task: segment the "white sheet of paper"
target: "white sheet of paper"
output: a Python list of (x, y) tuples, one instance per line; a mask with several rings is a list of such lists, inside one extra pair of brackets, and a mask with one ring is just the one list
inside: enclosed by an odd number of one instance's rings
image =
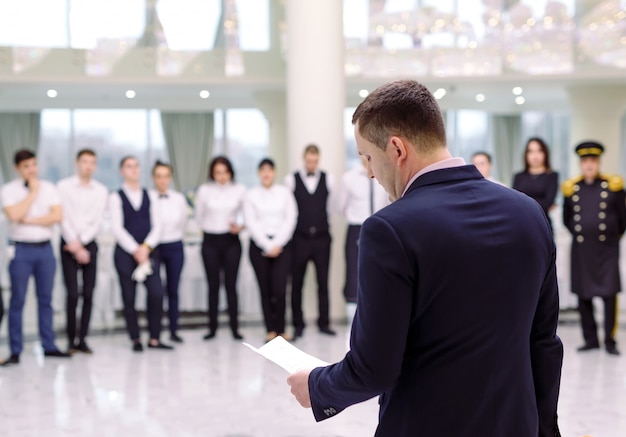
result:
[(327, 366), (329, 363), (304, 352), (291, 344), (283, 338), (278, 336), (258, 349), (247, 343), (242, 343), (255, 352), (268, 359), (281, 367), (291, 374), (304, 369), (311, 369), (317, 367)]

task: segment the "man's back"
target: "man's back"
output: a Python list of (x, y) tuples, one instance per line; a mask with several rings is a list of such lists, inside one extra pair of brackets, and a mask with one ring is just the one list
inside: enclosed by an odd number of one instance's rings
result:
[(324, 390), (324, 378), (331, 378), (334, 384), (369, 387), (353, 397), (383, 392), (377, 436), (515, 436), (554, 435), (563, 345), (555, 334), (558, 312), (558, 296), (554, 263), (555, 251), (548, 223), (538, 204), (526, 196), (485, 180), (472, 165), (424, 173), (413, 183), (403, 197), (364, 223), (360, 239), (358, 310), (353, 328), (352, 350), (343, 362), (326, 370), (313, 370), (310, 386), (321, 398), (312, 398), (314, 413), (317, 406), (342, 410), (342, 399)]

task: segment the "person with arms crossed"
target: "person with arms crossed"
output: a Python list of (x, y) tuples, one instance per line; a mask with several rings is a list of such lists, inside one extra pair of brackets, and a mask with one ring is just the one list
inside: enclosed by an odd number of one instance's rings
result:
[(158, 161), (154, 165), (152, 173), (155, 189), (151, 195), (158, 199), (158, 211), (161, 224), (161, 236), (156, 251), (160, 263), (165, 266), (166, 280), (164, 288), (167, 293), (170, 340), (179, 343), (184, 342), (178, 334), (179, 318), (179, 284), (184, 262), (184, 250), (183, 241), (188, 212), (188, 204), (183, 194), (170, 188), (172, 180), (172, 167), (168, 164)]
[(472, 437), (488, 435), (513, 437), (558, 436), (557, 407), (563, 351), (562, 343), (556, 335), (559, 308), (555, 263), (555, 247), (548, 222), (538, 203), (524, 195), (485, 180), (476, 167), (451, 156), (447, 146), (443, 118), (434, 96), (418, 82), (406, 80), (387, 84), (374, 91), (359, 105), (353, 116), (358, 152), (368, 160), (368, 174), (382, 184), (394, 202), (363, 222), (360, 235), (358, 302), (351, 338), (351, 349), (340, 363), (292, 374), (287, 378), (292, 392), (301, 405), (312, 408), (316, 421), (327, 419), (358, 402), (380, 395), (379, 423), (375, 435), (379, 437), (441, 436)]
[(222, 272), (227, 299), (230, 325), (232, 336), (236, 341), (244, 338), (239, 332), (238, 313), (237, 278), (242, 251), (239, 234), (243, 227), (238, 221), (242, 212), (243, 202), (246, 192), (245, 186), (234, 182), (234, 172), (231, 162), (226, 157), (218, 156), (213, 159), (209, 166), (209, 177), (210, 181), (201, 185), (198, 190), (195, 203), (195, 213), (196, 221), (203, 231), (202, 257), (208, 284), (208, 333), (202, 338), (208, 340), (215, 337), (218, 325), (219, 292)]
[(563, 214), (563, 223), (572, 234), (570, 275), (572, 292), (578, 296), (578, 303), (584, 343), (578, 350), (582, 352), (599, 348), (599, 344), (592, 297), (601, 297), (604, 303), (604, 344), (608, 354), (619, 355), (615, 339), (617, 328), (617, 293), (621, 291), (621, 284), (619, 266), (619, 251), (620, 240), (626, 228), (626, 197), (623, 187), (623, 179), (619, 176), (609, 176), (600, 174), (600, 157), (604, 151), (603, 145), (593, 141), (587, 141), (576, 145), (575, 152), (580, 158), (580, 166), (582, 175), (566, 181), (561, 187), (564, 195)]
[(250, 189), (246, 194), (243, 205), (244, 221), (250, 233), (249, 257), (258, 281), (262, 308), (267, 335), (265, 341), (270, 341), (278, 336), (292, 340), (285, 332), (285, 306), (287, 282), (292, 253), (291, 241), (296, 224), (297, 206), (292, 192), (283, 185), (275, 184), (275, 164), (271, 159), (265, 158), (257, 165), (261, 186)]
[(9, 341), (11, 354), (9, 358), (3, 361), (2, 366), (18, 364), (23, 347), (23, 309), (30, 277), (34, 276), (38, 307), (38, 319), (40, 339), (46, 357), (70, 357), (70, 353), (62, 352), (56, 347), (53, 326), (53, 309), (51, 304), (56, 266), (56, 261), (50, 241), (53, 235), (53, 226), (62, 220), (62, 204), (57, 190), (53, 183), (38, 179), (38, 167), (36, 157), (32, 151), (23, 149), (16, 152), (14, 156), (14, 162), (17, 178), (5, 184), (0, 192), (4, 212), (10, 223), (9, 235), (14, 253), (9, 265), (9, 274), (11, 286), (11, 295), (8, 313)]
[[(95, 239), (101, 228), (107, 203), (108, 191), (104, 185), (92, 178), (97, 166), (96, 153), (90, 149), (81, 149), (76, 156), (76, 175), (58, 181), (57, 188), (60, 194), (63, 208), (63, 219), (61, 223), (62, 234), (60, 251), (63, 276), (67, 292), (66, 306), (68, 347), (70, 353), (82, 352), (89, 354), (93, 352), (86, 342), (92, 309), (93, 297), (96, 281), (98, 247)], [(82, 308), (77, 343), (77, 307), (79, 296), (82, 296)], [(82, 286), (79, 293), (78, 270), (82, 270)]]
[(172, 347), (161, 342), (160, 338), (163, 307), (163, 295), (159, 269), (160, 265), (153, 249), (158, 245), (161, 235), (161, 225), (158, 207), (158, 197), (141, 187), (140, 182), (140, 168), (138, 160), (132, 156), (125, 156), (120, 163), (120, 172), (123, 178), (122, 187), (109, 195), (109, 209), (111, 217), (111, 229), (117, 243), (114, 252), (114, 263), (118, 274), (123, 303), (123, 311), (129, 336), (133, 344), (132, 349), (136, 352), (143, 352), (135, 306), (136, 286), (138, 282), (143, 282), (146, 288), (146, 314), (148, 321), (149, 340), (147, 348), (162, 349), (172, 349)]
[(329, 335), (336, 335), (335, 331), (330, 328), (328, 279), (330, 258), (331, 240), (329, 229), (329, 207), (332, 203), (329, 199), (334, 183), (334, 179), (332, 175), (318, 169), (320, 153), (318, 145), (310, 144), (305, 148), (303, 156), (304, 168), (285, 177), (284, 183), (294, 194), (298, 208), (298, 216), (296, 228), (293, 238), (293, 254), (291, 295), (292, 319), (294, 330), (294, 338), (302, 336), (305, 326), (302, 304), (302, 292), (307, 264), (312, 260), (316, 271), (318, 302), (318, 328), (321, 333)]

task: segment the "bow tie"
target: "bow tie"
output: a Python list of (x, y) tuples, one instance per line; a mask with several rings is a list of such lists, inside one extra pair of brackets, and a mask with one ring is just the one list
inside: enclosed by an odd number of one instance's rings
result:
[(315, 176), (315, 173), (314, 172), (310, 172), (306, 174), (308, 176), (306, 177), (311, 177)]
[(159, 198), (168, 198), (168, 194), (159, 194)]

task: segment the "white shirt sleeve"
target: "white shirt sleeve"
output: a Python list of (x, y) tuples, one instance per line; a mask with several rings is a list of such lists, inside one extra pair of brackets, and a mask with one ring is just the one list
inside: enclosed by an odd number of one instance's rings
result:
[(348, 191), (349, 183), (349, 173), (345, 173), (342, 177), (342, 182), (340, 186), (336, 190), (336, 194), (334, 197), (334, 208), (335, 212), (345, 218), (346, 208), (348, 204), (349, 198), (349, 189)]
[(122, 249), (131, 255), (135, 252), (139, 245), (123, 226), (123, 215), (121, 199), (119, 193), (116, 191), (109, 196), (109, 208), (111, 224), (111, 230), (115, 239)]
[(61, 224), (61, 230), (62, 236), (65, 242), (69, 243), (79, 239), (79, 236), (74, 223), (73, 214), (73, 210), (69, 206), (68, 201), (70, 197), (69, 187), (66, 187), (67, 182), (62, 180), (57, 185), (57, 189), (60, 194), (62, 203), (62, 210), (63, 216)]
[(284, 186), (285, 186), (293, 193), (295, 190), (295, 176), (293, 172), (291, 172), (286, 175), (284, 179)]
[(104, 185), (99, 185), (97, 189), (97, 194), (98, 200), (95, 207), (98, 210), (94, 216), (98, 218), (88, 226), (80, 235), (80, 240), (82, 244), (87, 244), (95, 240), (101, 229), (107, 207), (107, 201), (108, 191)]
[(244, 221), (252, 239), (257, 246), (264, 252), (267, 252), (273, 248), (276, 244), (272, 240), (268, 238), (262, 224), (261, 217), (259, 217), (254, 198), (256, 190), (251, 190), (246, 193), (243, 204), (243, 209)]
[(330, 221), (332, 215), (334, 211), (334, 206), (338, 200), (336, 198), (338, 194), (335, 189), (335, 178), (333, 174), (326, 172), (326, 183), (327, 189), (329, 194), (328, 195), (326, 209), (328, 220)]
[(285, 207), (284, 224), (278, 233), (271, 241), (273, 246), (279, 246), (284, 247), (292, 238), (297, 222), (297, 217), (298, 213), (297, 204), (294, 195), (289, 189), (284, 190), (285, 196)]
[(147, 244), (152, 249), (156, 248), (160, 241), (162, 229), (161, 220), (160, 215), (158, 209), (158, 196), (152, 191), (148, 193), (150, 204), (150, 216), (151, 228), (143, 243)]

